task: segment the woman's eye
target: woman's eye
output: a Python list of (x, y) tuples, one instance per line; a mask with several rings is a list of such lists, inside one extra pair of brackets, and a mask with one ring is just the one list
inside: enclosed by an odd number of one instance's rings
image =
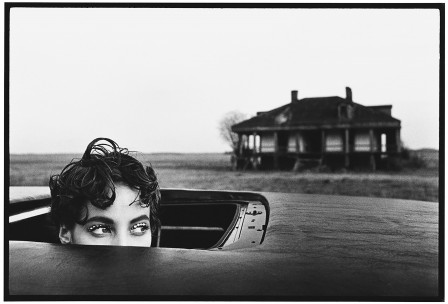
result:
[(140, 223), (133, 225), (130, 230), (131, 234), (139, 236), (139, 235), (143, 235), (149, 228), (149, 225), (146, 223)]
[(95, 236), (105, 236), (111, 233), (112, 231), (111, 227), (110, 227), (106, 225), (94, 225), (88, 228), (88, 232), (89, 232)]

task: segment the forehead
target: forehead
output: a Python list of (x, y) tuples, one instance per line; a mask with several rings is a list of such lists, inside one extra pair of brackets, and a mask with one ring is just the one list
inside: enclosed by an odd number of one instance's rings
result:
[(88, 217), (90, 218), (94, 216), (102, 216), (110, 218), (116, 221), (127, 220), (131, 220), (136, 217), (146, 214), (147, 216), (149, 213), (149, 208), (145, 207), (141, 207), (140, 203), (138, 202), (139, 198), (139, 194), (138, 190), (129, 187), (123, 184), (115, 184), (115, 190), (116, 198), (112, 205), (105, 209), (98, 208), (90, 203), (87, 204)]

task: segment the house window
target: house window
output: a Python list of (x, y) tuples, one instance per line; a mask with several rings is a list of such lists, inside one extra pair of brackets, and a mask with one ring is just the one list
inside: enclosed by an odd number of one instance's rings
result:
[(248, 147), (248, 141), (247, 143), (248, 138), (247, 135), (243, 135), (242, 138), (242, 145), (243, 149), (247, 149)]
[[(354, 142), (354, 150), (357, 152), (369, 152), (370, 150), (370, 135), (368, 131), (359, 131), (355, 133)], [(373, 137), (373, 144), (372, 142), (373, 147), (373, 151), (377, 151), (377, 142), (375, 137)]]
[(261, 151), (264, 152), (274, 152), (275, 150), (274, 134), (272, 133), (265, 133), (267, 134), (262, 134), (261, 143)]
[(386, 145), (387, 141), (386, 134), (382, 133), (384, 134), (381, 134), (381, 152), (387, 152), (387, 143)]
[(341, 104), (338, 109), (338, 114), (340, 119), (349, 119), (349, 120), (353, 118), (354, 110), (352, 105), (342, 104)]
[(257, 152), (261, 152), (260, 139), (260, 135), (256, 135), (255, 138), (255, 151)]
[(298, 136), (294, 133), (290, 133), (289, 135), (288, 144), (288, 149), (287, 147), (288, 152), (297, 152), (296, 149), (296, 136)]
[(326, 134), (325, 143), (325, 151), (328, 152), (342, 152), (343, 150), (343, 140), (341, 132), (335, 131), (331, 131)]
[(253, 135), (249, 135), (249, 139), (248, 137), (249, 144), (248, 148), (252, 150), (254, 149), (254, 137)]
[(339, 117), (342, 119), (346, 119), (348, 118), (347, 107), (346, 105), (341, 105), (339, 108)]

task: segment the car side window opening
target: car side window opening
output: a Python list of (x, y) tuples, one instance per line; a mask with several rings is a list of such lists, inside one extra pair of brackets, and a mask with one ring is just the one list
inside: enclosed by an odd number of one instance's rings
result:
[[(216, 192), (185, 190), (162, 190), (159, 212), (161, 224), (160, 228), (154, 233), (151, 242), (153, 247), (197, 249), (230, 249), (245, 248), (260, 245), (264, 238), (268, 221), (269, 211), (267, 201), (260, 195), (216, 191)], [(53, 221), (49, 212), (50, 198), (46, 199), (14, 203), (10, 207), (9, 240), (16, 240), (53, 243), (60, 243), (59, 234), (59, 229)], [(116, 233), (110, 223), (92, 222), (88, 226), (94, 233), (101, 234), (106, 239), (110, 237), (109, 233)], [(144, 224), (140, 224), (141, 218), (128, 229), (134, 229), (136, 233), (149, 232)]]

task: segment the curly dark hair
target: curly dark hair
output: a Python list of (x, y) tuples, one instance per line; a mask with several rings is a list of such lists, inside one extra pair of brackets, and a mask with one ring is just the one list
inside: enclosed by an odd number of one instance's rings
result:
[[(160, 226), (158, 215), (158, 208), (161, 195), (156, 175), (151, 166), (144, 167), (141, 162), (129, 155), (129, 151), (125, 148), (120, 148), (116, 142), (107, 138), (97, 138), (90, 143), (81, 159), (73, 159), (68, 165), (64, 167), (61, 173), (50, 177), (49, 185), (51, 193), (51, 216), (57, 225), (65, 225), (67, 229), (72, 229), (75, 223), (82, 224), (87, 220), (86, 206), (88, 202), (101, 209), (105, 209), (112, 205), (116, 197), (115, 188), (115, 183), (121, 183), (139, 191), (140, 200), (129, 203), (131, 204), (137, 202), (143, 207), (149, 207), (151, 230), (153, 234)], [(103, 141), (108, 143), (97, 143)]]

